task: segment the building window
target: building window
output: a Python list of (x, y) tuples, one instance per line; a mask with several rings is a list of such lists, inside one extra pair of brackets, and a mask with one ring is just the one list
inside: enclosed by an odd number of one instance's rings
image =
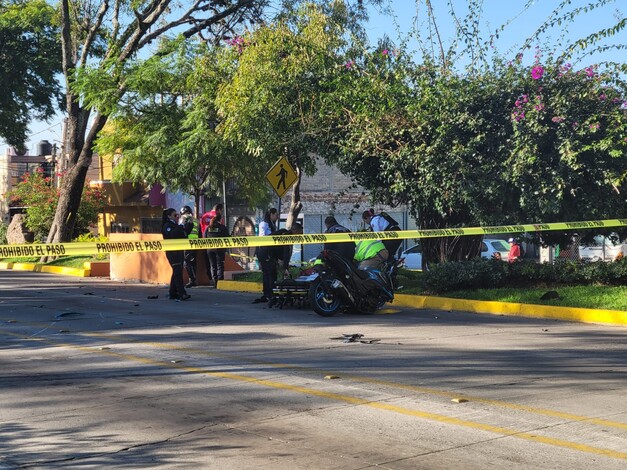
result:
[(130, 233), (130, 228), (128, 224), (120, 223), (112, 223), (111, 226), (111, 233)]
[(153, 218), (141, 218), (141, 233), (161, 233), (161, 219)]

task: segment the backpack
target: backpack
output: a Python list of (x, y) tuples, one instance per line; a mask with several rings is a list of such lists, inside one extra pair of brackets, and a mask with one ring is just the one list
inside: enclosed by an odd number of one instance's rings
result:
[(388, 227), (384, 230), (387, 231), (401, 229), (399, 224), (395, 219), (385, 212), (381, 211), (379, 215), (383, 218), (388, 222)]

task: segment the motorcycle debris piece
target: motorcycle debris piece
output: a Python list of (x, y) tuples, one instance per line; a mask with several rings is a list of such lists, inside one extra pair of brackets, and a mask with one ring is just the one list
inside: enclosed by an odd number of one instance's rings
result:
[(360, 343), (367, 344), (374, 344), (382, 340), (380, 339), (370, 339), (366, 340), (359, 340)]
[(73, 316), (82, 316), (83, 314), (84, 313), (76, 312), (64, 312), (66, 313), (57, 314), (55, 317), (56, 320), (58, 320), (62, 318)]
[(334, 379), (338, 379), (341, 377), (334, 375), (328, 375), (323, 378), (325, 379), (331, 380)]
[(151, 295), (146, 297), (148, 298), (146, 299), (158, 299), (159, 296), (157, 295)]
[(451, 400), (451, 401), (455, 403), (465, 403), (469, 401), (468, 399), (462, 398), (455, 398)]

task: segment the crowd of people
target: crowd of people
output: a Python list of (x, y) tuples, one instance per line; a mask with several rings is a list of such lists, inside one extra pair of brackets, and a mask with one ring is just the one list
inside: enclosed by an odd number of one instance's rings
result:
[[(178, 213), (172, 207), (163, 211), (162, 232), (164, 239), (188, 239), (222, 237), (228, 237), (229, 233), (223, 218), (223, 204), (216, 204), (213, 209), (196, 218), (191, 207), (186, 205)], [(323, 249), (333, 249), (344, 257), (357, 263), (360, 269), (380, 267), (384, 262), (394, 256), (401, 243), (398, 239), (384, 240), (362, 240), (355, 242), (351, 241), (325, 244)], [(259, 246), (255, 252), (262, 274), (263, 284), (262, 295), (252, 303), (264, 303), (269, 302), (280, 271), (284, 279), (290, 276), (290, 263), (294, 245)], [(169, 299), (186, 300), (192, 296), (185, 290), (197, 286), (197, 262), (198, 250), (187, 250), (183, 251), (166, 251), (166, 256), (172, 268), (172, 274), (169, 290)], [(218, 281), (224, 279), (224, 269), (226, 252), (226, 248), (213, 248), (200, 251), (204, 257), (207, 274), (211, 285), (217, 287)], [(303, 226), (295, 221), (289, 229), (278, 229), (279, 214), (276, 208), (271, 208), (265, 212), (263, 220), (259, 224), (258, 236), (281, 235), (298, 235), (303, 233)], [(385, 212), (377, 214), (371, 209), (362, 213), (362, 219), (368, 230), (379, 231), (400, 230), (399, 224)], [(326, 233), (349, 233), (349, 229), (339, 224), (334, 216), (328, 216), (325, 220)], [(184, 284), (183, 271), (187, 271), (188, 283)]]

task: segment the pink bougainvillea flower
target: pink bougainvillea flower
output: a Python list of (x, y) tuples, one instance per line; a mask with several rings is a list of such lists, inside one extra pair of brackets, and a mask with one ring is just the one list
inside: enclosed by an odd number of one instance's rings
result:
[(538, 65), (532, 68), (532, 72), (531, 73), (532, 77), (534, 80), (538, 80), (541, 79), (544, 73), (544, 70), (542, 66)]
[(382, 55), (387, 56), (389, 53), (388, 49), (384, 49), (382, 52)]
[(564, 121), (565, 119), (564, 117), (556, 116), (555, 115), (552, 119), (552, 122), (556, 123), (560, 123)]
[(347, 69), (351, 69), (353, 67), (354, 63), (352, 60), (350, 60), (345, 63), (345, 68)]
[(607, 97), (605, 93), (602, 93), (599, 97), (599, 98), (601, 101), (605, 101)]
[(544, 109), (544, 105), (541, 103), (534, 105), (534, 109), (537, 111), (542, 111)]

